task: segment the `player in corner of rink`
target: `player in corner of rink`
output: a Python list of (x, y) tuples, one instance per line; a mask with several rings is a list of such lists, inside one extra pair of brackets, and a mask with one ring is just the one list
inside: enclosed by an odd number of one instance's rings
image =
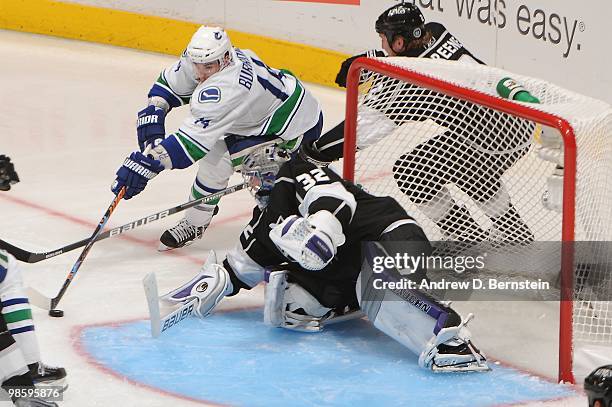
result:
[[(212, 251), (198, 275), (185, 284), (160, 297), (162, 302), (179, 305), (198, 299), (196, 315), (206, 317), (223, 298), (233, 296), (241, 290), (249, 290), (266, 279), (264, 320), (269, 325), (295, 330), (318, 331), (326, 324), (365, 315), (374, 326), (418, 355), (418, 363), (423, 368), (445, 372), (490, 370), (485, 357), (473, 344), (466, 324), (472, 317), (463, 318), (449, 306), (418, 290), (373, 289), (372, 280), (380, 277), (371, 267), (375, 256), (393, 256), (397, 253), (430, 253), (432, 249), (422, 229), (393, 198), (372, 196), (353, 184), (344, 180), (328, 167), (320, 168), (308, 161), (298, 158), (290, 159), (288, 153), (268, 145), (248, 155), (243, 163), (243, 173), (257, 201), (251, 221), (245, 228), (236, 246), (221, 261)], [(386, 276), (391, 279), (405, 277), (418, 281), (426, 278), (424, 269), (398, 271), (393, 267)]]
[[(2, 389), (7, 392), (16, 407), (49, 407), (57, 406), (56, 402), (46, 401), (47, 397), (42, 396), (49, 394), (53, 398), (57, 398), (59, 394), (51, 394), (65, 391), (67, 387), (65, 369), (60, 367), (51, 367), (42, 363), (31, 310), (24, 288), (21, 273), (15, 258), (4, 250), (0, 250), (0, 381)], [(0, 191), (8, 191), (12, 184), (19, 182), (19, 178), (10, 159), (4, 155), (0, 155)], [(51, 392), (43, 391), (46, 386), (54, 386), (45, 388)]]
[[(490, 239), (525, 243), (534, 241), (534, 235), (513, 202), (501, 176), (528, 153), (535, 130), (535, 123), (519, 118), (508, 118), (501, 113), (486, 110), (477, 105), (457, 101), (453, 110), (442, 104), (434, 106), (429, 98), (419, 96), (419, 90), (406, 83), (400, 86), (394, 79), (384, 80), (379, 78), (368, 94), (359, 110), (356, 145), (358, 149), (365, 149), (391, 134), (406, 123), (431, 120), (447, 130), (422, 142), (409, 151), (404, 151), (395, 161), (392, 172), (398, 189), (408, 197), (418, 210), (437, 225), (445, 239), (460, 242), (482, 242)], [(423, 14), (415, 4), (403, 1), (382, 12), (373, 26), (381, 41), (381, 49), (369, 51), (349, 58), (343, 62), (335, 81), (341, 87), (347, 87), (347, 74), (352, 63), (359, 57), (384, 57), (438, 59), (464, 64), (485, 64), (469, 50), (442, 23), (425, 21)], [(301, 154), (320, 166), (343, 157), (344, 120), (315, 141), (302, 144)], [(453, 197), (449, 184), (453, 184), (466, 194), (490, 220), (492, 227), (486, 231), (466, 206)], [(478, 121), (484, 116), (490, 125), (485, 131), (479, 129)]]

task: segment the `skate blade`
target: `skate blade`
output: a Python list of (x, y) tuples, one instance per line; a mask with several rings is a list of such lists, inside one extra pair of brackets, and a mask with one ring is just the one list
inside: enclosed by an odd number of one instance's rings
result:
[(159, 251), (157, 252), (162, 252), (174, 250), (179, 249), (192, 245), (197, 239), (190, 241), (181, 246), (177, 247), (170, 247), (160, 242), (157, 250)]
[(491, 369), (486, 362), (476, 363), (478, 362), (473, 362), (465, 364), (457, 365), (442, 366), (432, 365), (432, 371), (435, 373), (442, 373), (471, 372), (486, 372), (491, 371)]

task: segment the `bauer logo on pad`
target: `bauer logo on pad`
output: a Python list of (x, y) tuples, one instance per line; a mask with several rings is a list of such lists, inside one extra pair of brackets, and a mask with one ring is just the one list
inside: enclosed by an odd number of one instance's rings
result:
[(204, 103), (218, 103), (221, 99), (221, 90), (217, 87), (210, 87), (203, 89), (200, 93), (198, 98), (199, 102)]

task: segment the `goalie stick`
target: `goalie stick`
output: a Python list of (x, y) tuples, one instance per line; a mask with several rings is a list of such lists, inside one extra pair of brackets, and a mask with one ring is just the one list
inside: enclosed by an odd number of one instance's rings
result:
[(148, 273), (143, 280), (143, 285), (148, 306), (151, 329), (151, 335), (155, 338), (159, 337), (161, 333), (174, 326), (193, 314), (198, 301), (195, 297), (171, 312), (163, 316), (161, 315), (159, 301), (158, 289), (156, 277), (154, 273)]
[[(126, 232), (172, 215), (190, 208), (199, 204), (208, 202), (245, 188), (245, 183), (232, 186), (213, 194), (158, 212), (114, 228), (102, 233), (96, 237), (96, 241), (102, 240), (120, 235)], [(37, 253), (28, 251), (15, 246), (5, 241), (0, 239), (0, 248), (7, 251), (20, 261), (28, 263), (34, 263), (54, 257), (84, 246), (90, 241), (91, 237), (70, 244), (51, 251)]]

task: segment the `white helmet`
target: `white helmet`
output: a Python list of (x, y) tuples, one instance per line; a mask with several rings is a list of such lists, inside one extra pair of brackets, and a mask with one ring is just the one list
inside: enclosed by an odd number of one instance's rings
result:
[(227, 65), (224, 61), (225, 55), (233, 48), (226, 32), (221, 27), (213, 27), (201, 26), (196, 32), (188, 44), (186, 52), (188, 56), (193, 63), (197, 63), (204, 64), (212, 62), (219, 61), (222, 68)]

